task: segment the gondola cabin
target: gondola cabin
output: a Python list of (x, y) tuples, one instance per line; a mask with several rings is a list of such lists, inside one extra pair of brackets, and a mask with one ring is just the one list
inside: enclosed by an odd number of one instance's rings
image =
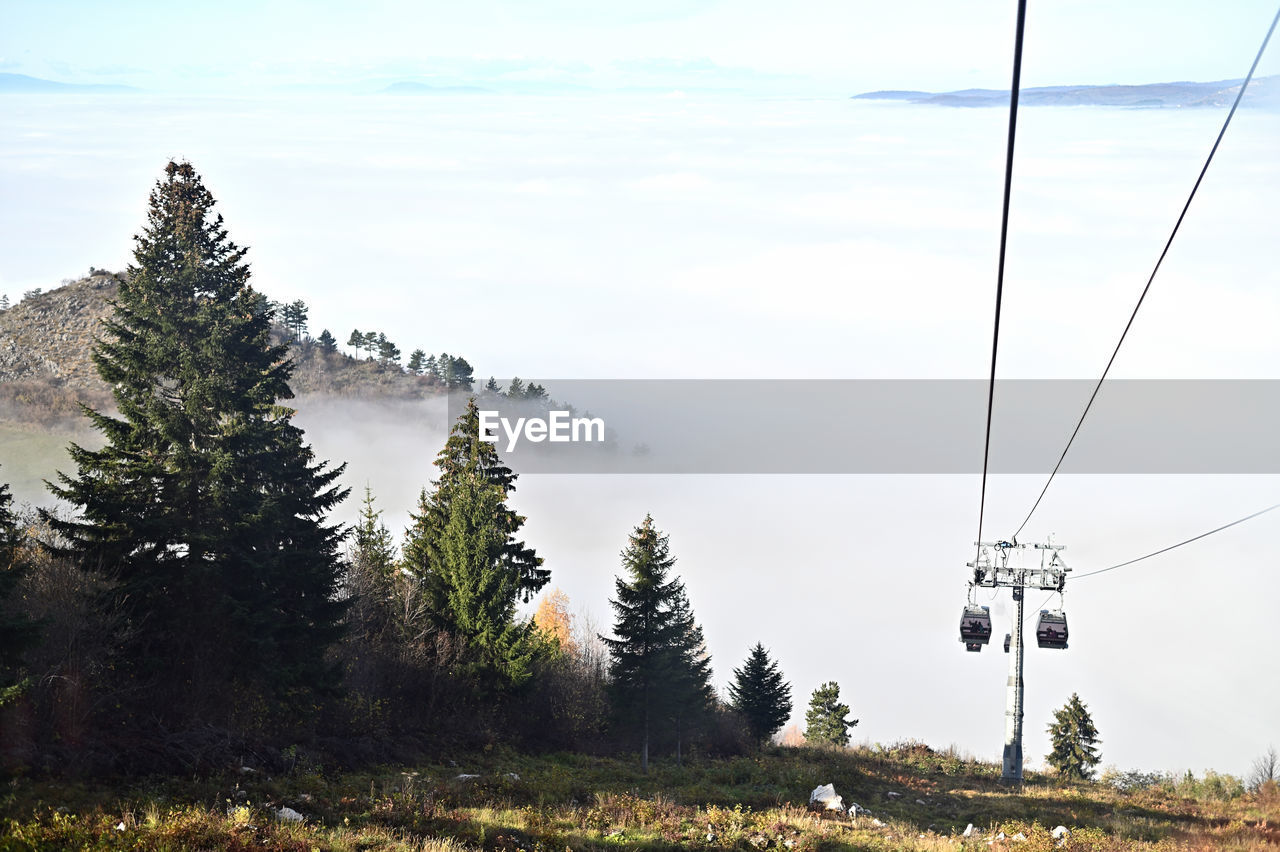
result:
[(1059, 610), (1042, 610), (1039, 615), (1036, 627), (1037, 642), (1040, 648), (1061, 649), (1067, 649), (1068, 630), (1066, 617), (1064, 612)]
[(982, 646), (989, 642), (992, 631), (989, 607), (971, 605), (964, 608), (960, 625), (960, 639), (965, 645), (967, 651), (974, 652), (980, 651)]

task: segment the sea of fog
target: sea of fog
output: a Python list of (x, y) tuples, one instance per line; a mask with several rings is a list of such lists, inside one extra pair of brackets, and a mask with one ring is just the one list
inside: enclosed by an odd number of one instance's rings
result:
[[(249, 245), (257, 285), (275, 299), (307, 301), (312, 331), (382, 330), (402, 348), (464, 354), (482, 378), (595, 379), (979, 378), (987, 374), (1004, 156), (1005, 113), (843, 100), (686, 95), (209, 98), (4, 96), (0, 140), (0, 291), (13, 297), (96, 267), (123, 268), (145, 212), (147, 192), (169, 158), (188, 158), (207, 179), (235, 241)], [(512, 498), (558, 587), (603, 628), (626, 533), (649, 512), (669, 535), (723, 685), (756, 640), (776, 653), (794, 687), (797, 721), (814, 686), (836, 679), (860, 723), (853, 737), (887, 743), (910, 737), (996, 759), (1002, 742), (1006, 658), (997, 647), (966, 655), (955, 635), (977, 520), (977, 476), (632, 476), (528, 474)], [(1027, 654), (1026, 756), (1034, 764), (1046, 753), (1050, 711), (1078, 691), (1099, 724), (1104, 762), (1123, 768), (1242, 771), (1270, 743), (1280, 743), (1280, 684), (1274, 676), (1276, 522), (1269, 516), (1172, 554), (1068, 586), (1071, 649)], [(1088, 378), (1100, 372), (1217, 132), (1223, 110), (1034, 109), (1020, 115), (999, 374), (1019, 378)], [(1239, 112), (1114, 370), (1117, 376), (1149, 378), (1278, 378), (1280, 305), (1274, 233), (1280, 185), (1280, 114)], [(1054, 536), (1077, 571), (1099, 568), (1165, 546), (1276, 502), (1275, 476), (1062, 476), (1023, 537)], [(440, 407), (301, 401), (299, 419), (322, 457), (347, 462), (346, 484), (374, 491), (393, 531), (402, 529), (445, 433)], [(997, 476), (989, 484), (987, 536), (1011, 535), (1043, 482), (1035, 476)], [(65, 464), (38, 454), (0, 463), (33, 473)], [(992, 599), (998, 641), (1007, 628), (1008, 598)]]

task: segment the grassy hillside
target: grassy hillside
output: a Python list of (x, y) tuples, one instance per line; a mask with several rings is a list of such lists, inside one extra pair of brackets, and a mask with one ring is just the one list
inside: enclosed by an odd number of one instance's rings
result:
[[(1103, 782), (1067, 785), (1033, 774), (1020, 792), (998, 786), (999, 767), (912, 745), (836, 752), (777, 748), (753, 757), (697, 761), (688, 767), (661, 765), (644, 777), (632, 762), (568, 755), (533, 757), (498, 751), (455, 758), (439, 764), (333, 776), (290, 754), (297, 767), (278, 778), (249, 767), (216, 779), (157, 782), (131, 789), (16, 779), (6, 790), (3, 850), (61, 848), (339, 850), (481, 849), (486, 850), (718, 849), (965, 849), (1074, 850), (1207, 848), (1272, 849), (1280, 842), (1280, 795), (1245, 795), (1227, 785), (1192, 781), (1159, 783), (1126, 792)], [(869, 812), (855, 816), (809, 811), (808, 792), (824, 783)], [(280, 809), (291, 808), (303, 821), (281, 820)], [(1062, 841), (1050, 835), (1059, 824), (1072, 832)]]

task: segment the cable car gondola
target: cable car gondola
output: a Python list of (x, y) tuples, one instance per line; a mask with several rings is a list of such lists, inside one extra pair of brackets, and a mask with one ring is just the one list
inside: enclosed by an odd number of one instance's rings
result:
[(967, 651), (974, 652), (980, 652), (982, 645), (989, 643), (992, 631), (989, 607), (985, 606), (967, 605), (963, 611), (960, 626), (960, 639), (965, 645)]
[(1042, 648), (1067, 649), (1068, 628), (1065, 613), (1060, 610), (1041, 610), (1036, 624), (1036, 634), (1038, 646)]

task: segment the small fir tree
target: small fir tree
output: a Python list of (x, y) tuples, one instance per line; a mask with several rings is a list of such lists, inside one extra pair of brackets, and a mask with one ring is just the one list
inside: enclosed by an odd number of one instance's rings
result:
[(1069, 779), (1086, 780), (1092, 777), (1093, 769), (1100, 761), (1097, 745), (1100, 741), (1097, 730), (1087, 708), (1074, 692), (1066, 704), (1054, 713), (1054, 721), (1048, 726), (1052, 750), (1045, 760), (1061, 775)]
[(826, 682), (813, 691), (806, 715), (806, 728), (804, 734), (806, 741), (812, 744), (829, 745), (843, 747), (849, 743), (849, 729), (859, 723), (857, 719), (851, 721), (846, 718), (851, 711), (849, 706), (840, 701), (840, 688), (836, 682)]
[(728, 687), (731, 706), (745, 718), (750, 734), (757, 743), (764, 743), (782, 728), (792, 712), (791, 687), (785, 680), (776, 662), (771, 660), (767, 651), (762, 644), (758, 643), (751, 650), (742, 667), (734, 670), (734, 680)]

